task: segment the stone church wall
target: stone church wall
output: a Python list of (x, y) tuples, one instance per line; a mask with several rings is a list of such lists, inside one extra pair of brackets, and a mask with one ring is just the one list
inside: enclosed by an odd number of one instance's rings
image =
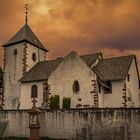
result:
[[(5, 103), (7, 109), (16, 108), (17, 108), (18, 103), (19, 101), (19, 97), (20, 83), (17, 81), (22, 77), (24, 64), (23, 63), (24, 55), (23, 53), (24, 49), (24, 45), (22, 42), (21, 44), (13, 45), (15, 46), (5, 48), (4, 53), (5, 53), (4, 60), (4, 69), (5, 73), (4, 82), (5, 87), (4, 91), (5, 97), (6, 102)], [(14, 51), (17, 50), (17, 54), (14, 54)]]
[[(112, 140), (139, 140), (140, 138), (140, 108), (130, 109), (117, 109), (113, 108), (115, 109), (78, 109), (64, 110), (52, 111), (50, 110), (42, 111), (40, 118), (41, 124), (40, 134), (43, 138), (47, 136), (53, 138), (61, 139), (78, 140), (107, 140), (105, 139)], [(5, 136), (27, 137), (29, 135), (28, 120), (28, 115), (27, 110), (11, 111), (6, 110), (4, 111), (0, 111), (0, 137)]]
[[(31, 69), (36, 63), (40, 61), (44, 61), (46, 59), (45, 56), (45, 51), (42, 50), (32, 45), (28, 44), (27, 51), (26, 49), (27, 55), (26, 54), (27, 60), (27, 71)], [(36, 60), (35, 63), (32, 59), (32, 54), (35, 53), (36, 55)]]
[(139, 92), (140, 94), (139, 89), (139, 80), (137, 71), (136, 66), (135, 60), (134, 58), (132, 64), (128, 73), (129, 75), (129, 79), (128, 81), (128, 76), (126, 80), (127, 93), (126, 97), (127, 95), (127, 101), (128, 99), (127, 103), (127, 106), (130, 107), (139, 107), (140, 105)]
[[(60, 106), (62, 109), (62, 101), (64, 97), (70, 97), (71, 99), (71, 108), (90, 106), (91, 107), (96, 107), (94, 103), (94, 95), (90, 92), (92, 92), (94, 88), (92, 84), (93, 84), (92, 80), (96, 80), (96, 76), (93, 72), (87, 65), (75, 52), (71, 52), (68, 56), (66, 56), (59, 66), (57, 68), (50, 76), (48, 80), (48, 84), (50, 85), (50, 91), (51, 95), (59, 95), (60, 97)], [(73, 86), (73, 85), (75, 81), (78, 81), (79, 85), (79, 91), (75, 92), (74, 93)]]
[[(8, 109), (15, 109), (19, 108), (20, 92), (20, 85), (21, 85), (19, 81), (23, 75), (37, 63), (37, 62), (46, 60), (45, 59), (45, 51), (42, 50), (38, 48), (27, 43), (18, 43), (20, 44), (15, 44), (9, 47), (6, 47), (4, 50), (4, 71), (5, 75), (4, 80), (4, 84), (5, 90), (4, 88), (5, 100), (6, 100), (5, 104), (5, 108)], [(33, 53), (34, 53), (36, 57), (35, 60), (32, 60), (32, 57)]]
[(31, 99), (32, 101), (31, 94), (31, 88), (34, 84), (37, 85), (38, 89), (38, 95), (36, 96), (39, 96), (35, 99), (37, 99), (37, 103), (36, 105), (37, 107), (41, 107), (42, 106), (43, 98), (43, 82), (30, 82), (26, 83), (22, 83), (21, 85), (21, 89), (20, 92), (21, 90), (20, 100), (21, 104), (20, 105), (20, 109), (28, 109), (32, 107), (32, 104)]

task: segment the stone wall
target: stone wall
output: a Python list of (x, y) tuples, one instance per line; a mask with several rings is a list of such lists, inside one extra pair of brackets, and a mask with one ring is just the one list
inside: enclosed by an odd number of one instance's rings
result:
[[(40, 135), (44, 137), (47, 136), (53, 138), (61, 139), (78, 140), (133, 140), (139, 140), (140, 138), (140, 108), (130, 109), (117, 109), (113, 108), (111, 109), (80, 109), (62, 110), (52, 111), (50, 110), (42, 111), (40, 118), (41, 122), (41, 126)], [(4, 110), (5, 111), (0, 111), (0, 136), (9, 137), (7, 136), (26, 137), (29, 135), (28, 122), (28, 115), (27, 110), (12, 111)]]
[[(18, 43), (20, 44), (13, 45), (4, 49), (4, 88), (5, 101), (5, 108), (8, 109), (15, 109), (19, 108), (20, 92), (20, 83), (19, 81), (23, 75), (37, 63), (37, 62), (46, 60), (45, 59), (45, 51), (42, 50), (32, 45), (24, 43)], [(32, 59), (32, 54), (35, 53), (36, 55), (36, 60), (35, 63)], [(16, 49), (16, 53), (15, 55), (15, 51)]]

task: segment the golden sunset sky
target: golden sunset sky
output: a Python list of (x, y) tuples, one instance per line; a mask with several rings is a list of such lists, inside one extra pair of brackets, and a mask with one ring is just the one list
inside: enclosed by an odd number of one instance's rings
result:
[[(65, 56), (71, 51), (75, 51), (79, 54), (87, 54), (91, 53), (102, 52), (104, 57), (120, 56), (121, 55), (135, 54), (137, 56), (137, 60), (140, 67), (140, 0), (0, 0), (0, 46), (6, 43), (24, 24), (25, 14), (24, 4), (28, 3), (29, 10), (28, 21), (29, 25), (37, 36), (39, 38), (49, 51), (46, 59), (53, 59), (60, 56)], [(2, 65), (3, 57), (3, 49), (1, 46), (0, 49), (0, 65)]]

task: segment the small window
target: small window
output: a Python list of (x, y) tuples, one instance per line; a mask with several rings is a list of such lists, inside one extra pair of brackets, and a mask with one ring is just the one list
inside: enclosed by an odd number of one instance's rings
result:
[(33, 85), (31, 88), (31, 98), (37, 98), (38, 93), (38, 89), (37, 85)]
[(100, 94), (101, 92), (101, 85), (102, 84), (98, 83), (98, 90)]
[(36, 59), (36, 54), (34, 52), (32, 55), (32, 59), (35, 63), (36, 61), (37, 57)]
[(13, 53), (13, 55), (17, 55), (17, 49), (15, 49)]
[(127, 81), (130, 81), (130, 74), (128, 74), (127, 77)]
[(107, 87), (104, 87), (104, 90), (106, 94), (111, 94), (112, 92), (112, 85), (111, 81), (106, 81), (106, 83)]
[(73, 84), (73, 92), (78, 92), (80, 90), (80, 86), (78, 81), (76, 79)]

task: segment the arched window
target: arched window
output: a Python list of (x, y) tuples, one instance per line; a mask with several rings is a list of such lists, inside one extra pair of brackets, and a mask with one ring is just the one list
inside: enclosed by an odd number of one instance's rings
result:
[(76, 79), (73, 84), (73, 92), (78, 92), (80, 90), (80, 86), (78, 81)]
[(34, 52), (32, 55), (32, 59), (35, 63), (36, 61), (37, 57), (36, 59), (36, 54)]
[(17, 49), (14, 49), (13, 55), (17, 55)]
[(32, 85), (31, 90), (31, 98), (37, 98), (38, 94), (38, 89), (37, 85)]

